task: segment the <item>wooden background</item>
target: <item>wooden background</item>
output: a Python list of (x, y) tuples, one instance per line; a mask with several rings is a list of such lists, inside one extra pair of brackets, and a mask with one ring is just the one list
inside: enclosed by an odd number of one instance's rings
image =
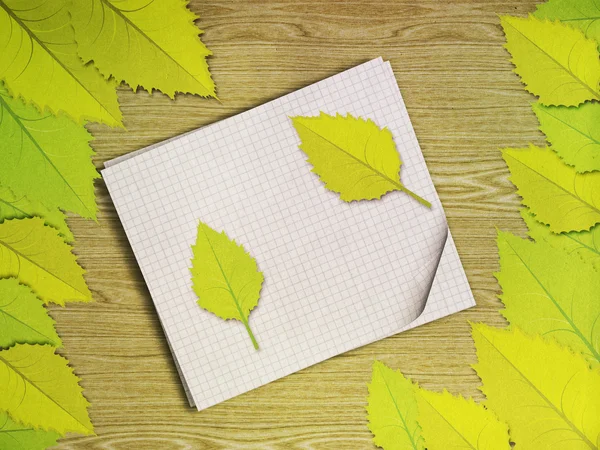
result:
[(344, 354), (202, 412), (189, 409), (149, 295), (103, 182), (96, 183), (100, 215), (97, 223), (73, 217), (69, 222), (76, 236), (76, 250), (96, 303), (51, 308), (68, 357), (82, 381), (98, 436), (66, 438), (60, 442), (59, 449), (373, 449), (364, 410), (373, 359), (378, 359), (412, 377), (426, 388), (481, 397), (475, 372), (469, 366), (476, 361), (468, 320), (503, 325), (493, 272), (499, 269), (494, 228), (523, 233), (525, 229), (518, 215), (519, 204), (498, 148), (544, 143), (529, 105), (532, 99), (522, 88), (505, 52), (498, 14), (524, 15), (536, 9), (532, 0), (363, 0), (341, 1), (313, 0), (194, 0), (189, 7), (200, 16), (199, 27), (206, 31), (202, 39), (214, 53), (209, 62), (221, 102), (183, 95), (172, 101), (160, 94), (134, 93), (124, 86), (119, 93), (127, 132), (98, 125), (89, 126), (95, 137), (96, 164), (181, 133), (226, 118), (378, 56), (391, 61), (426, 160), (443, 204), (478, 307)]

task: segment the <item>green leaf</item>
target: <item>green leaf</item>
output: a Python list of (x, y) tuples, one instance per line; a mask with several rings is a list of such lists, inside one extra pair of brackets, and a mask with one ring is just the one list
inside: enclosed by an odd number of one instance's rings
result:
[(21, 97), (28, 102), (32, 102), (42, 111), (47, 108), (56, 115), (62, 110), (78, 122), (85, 120), (97, 121), (113, 126), (121, 125), (122, 116), (119, 107), (114, 80), (106, 81), (92, 65), (84, 65), (77, 53), (77, 46), (67, 7), (68, 0), (0, 0), (0, 80), (4, 81), (13, 97)]
[(327, 189), (340, 194), (341, 200), (348, 201), (378, 199), (383, 195), (391, 191), (403, 191), (427, 207), (431, 207), (430, 203), (406, 188), (400, 181), (399, 171), (402, 164), (391, 133), (387, 128), (380, 129), (373, 121), (356, 118), (349, 114), (345, 117), (341, 115), (331, 116), (322, 112), (319, 117), (292, 117), (293, 124), (302, 142), (300, 148), (308, 155), (308, 162), (314, 166), (312, 171), (320, 177)]
[(373, 442), (378, 446), (388, 450), (423, 450), (425, 445), (421, 435), (421, 430), (417, 422), (418, 408), (415, 392), (415, 388), (409, 379), (405, 378), (399, 370), (395, 371), (389, 368), (379, 361), (375, 361), (373, 365), (372, 379), (368, 387), (369, 392), (367, 409), (368, 415), (368, 426), (374, 436)]
[(39, 217), (44, 219), (45, 223), (57, 229), (64, 238), (66, 242), (71, 242), (75, 239), (67, 225), (65, 215), (58, 209), (49, 209), (39, 202), (30, 200), (24, 196), (18, 197), (7, 187), (0, 186), (0, 224), (5, 220), (14, 218), (19, 219), (24, 218)]
[(70, 10), (78, 44), (78, 53), (86, 63), (93, 61), (95, 65), (106, 78), (113, 76), (119, 81), (126, 81), (135, 91), (140, 86), (149, 91), (157, 89), (173, 98), (175, 91), (215, 97), (215, 88), (205, 58), (212, 54), (199, 39), (199, 31), (193, 23), (198, 17), (185, 7), (186, 3), (180, 0), (157, 0), (141, 3), (135, 0), (81, 0), (72, 2)]
[(243, 246), (228, 238), (224, 231), (219, 233), (200, 221), (198, 228), (196, 244), (192, 247), (193, 255), (191, 272), (192, 276), (193, 288), (198, 297), (198, 303), (201, 307), (223, 319), (227, 320), (231, 319), (241, 321), (245, 327), (255, 348), (258, 349), (258, 344), (249, 326), (248, 319), (253, 308), (257, 306), (264, 277), (257, 267), (256, 262), (246, 251)]
[(600, 221), (600, 172), (579, 174), (571, 167), (564, 164), (558, 156), (550, 150), (531, 146), (525, 149), (503, 149), (503, 157), (509, 167), (511, 174), (510, 180), (516, 185), (518, 194), (523, 198), (523, 204), (528, 206), (538, 221), (548, 225), (553, 233), (588, 230)]
[(15, 219), (4, 221), (0, 226), (0, 277), (18, 277), (21, 282), (30, 286), (37, 295), (46, 303), (52, 302), (62, 305), (66, 302), (79, 301), (87, 302), (91, 300), (91, 294), (83, 277), (84, 271), (77, 263), (76, 257), (71, 252), (71, 247), (63, 241), (55, 229), (44, 225), (43, 219), (37, 218)]
[(557, 105), (576, 106), (588, 100), (600, 98), (599, 86), (600, 78), (600, 60), (596, 42), (585, 38), (580, 30), (571, 28), (559, 22), (542, 21), (534, 17), (522, 18), (503, 16), (501, 22), (507, 41), (506, 48), (511, 54), (516, 73), (520, 76), (528, 91), (539, 97), (541, 103), (548, 105)]
[(0, 409), (8, 412), (13, 419), (27, 426), (56, 431), (61, 434), (68, 432), (75, 432), (85, 434), (93, 434), (93, 427), (87, 414), (88, 401), (84, 398), (79, 382), (79, 378), (75, 376), (66, 359), (54, 353), (54, 348), (48, 345), (38, 345), (19, 344), (0, 352)]
[(579, 28), (585, 33), (586, 37), (593, 39), (600, 44), (600, 7), (596, 0), (551, 0), (537, 5), (537, 11), (533, 14), (540, 19), (559, 20), (570, 26)]
[(540, 122), (540, 130), (545, 133), (552, 149), (568, 164), (575, 167), (576, 171), (580, 173), (600, 170), (600, 103), (585, 103), (577, 108), (555, 107), (547, 107), (540, 104), (534, 104), (533, 109)]
[(474, 367), (483, 383), (482, 390), (488, 400), (484, 403), (509, 425), (511, 436), (519, 449), (555, 449), (584, 450), (597, 449), (600, 433), (600, 371), (590, 369), (586, 360), (553, 342), (538, 337), (529, 337), (516, 328), (510, 331), (497, 329), (481, 324), (474, 324), (472, 332), (477, 352), (478, 362)]
[(61, 435), (53, 431), (37, 430), (31, 426), (27, 426), (15, 421), (5, 411), (0, 411), (0, 449), (11, 450), (43, 450), (56, 445)]
[(502, 289), (501, 299), (506, 307), (502, 313), (510, 323), (530, 333), (554, 337), (559, 343), (570, 346), (573, 350), (583, 353), (591, 362), (600, 363), (600, 282), (600, 278), (591, 265), (587, 264), (576, 254), (570, 254), (554, 248), (545, 241), (533, 242), (519, 238), (509, 233), (499, 232), (497, 238), (501, 270), (496, 275)]
[(26, 286), (19, 283), (16, 278), (5, 278), (0, 280), (0, 348), (6, 348), (18, 343), (41, 344), (49, 344), (55, 347), (60, 347), (62, 343), (54, 328), (54, 321), (47, 313), (42, 301)]
[(95, 218), (97, 210), (94, 194), (94, 179), (99, 177), (91, 160), (94, 153), (88, 144), (92, 137), (83, 126), (78, 125), (65, 117), (56, 117), (47, 113), (42, 115), (34, 107), (24, 105), (20, 100), (10, 98), (0, 82), (0, 152), (2, 159), (0, 166), (0, 179), (3, 185), (10, 188), (17, 198), (26, 197), (31, 201), (39, 202), (50, 209), (59, 208), (76, 213), (87, 218)]

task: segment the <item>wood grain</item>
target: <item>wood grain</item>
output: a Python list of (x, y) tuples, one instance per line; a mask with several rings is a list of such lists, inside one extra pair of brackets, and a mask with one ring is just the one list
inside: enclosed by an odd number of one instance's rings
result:
[(444, 205), (457, 246), (478, 304), (475, 308), (339, 356), (199, 413), (188, 407), (150, 297), (103, 183), (96, 185), (100, 212), (98, 223), (73, 217), (68, 221), (77, 238), (76, 248), (96, 303), (51, 309), (68, 356), (82, 381), (98, 436), (64, 438), (58, 449), (373, 449), (365, 418), (366, 396), (372, 361), (377, 358), (407, 374), (427, 388), (480, 397), (477, 378), (469, 366), (476, 361), (468, 321), (503, 325), (493, 272), (498, 269), (494, 227), (523, 233), (525, 228), (518, 215), (519, 204), (498, 148), (544, 143), (529, 105), (533, 99), (523, 90), (504, 49), (498, 14), (524, 14), (534, 10), (534, 1), (464, 0), (358, 0), (346, 1), (193, 0), (189, 7), (201, 16), (199, 26), (206, 31), (202, 39), (214, 53), (209, 62), (222, 102), (181, 95), (173, 102), (161, 94), (134, 93), (122, 86), (119, 93), (127, 132), (98, 125), (89, 126), (95, 137), (96, 163), (100, 169), (104, 161), (245, 110), (380, 55), (391, 61), (435, 184)]

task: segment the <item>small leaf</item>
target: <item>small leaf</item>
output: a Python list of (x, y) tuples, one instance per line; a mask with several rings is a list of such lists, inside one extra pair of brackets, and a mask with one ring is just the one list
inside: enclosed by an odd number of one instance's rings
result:
[(577, 108), (555, 107), (547, 107), (540, 104), (534, 104), (533, 109), (540, 122), (540, 130), (545, 134), (554, 151), (568, 164), (575, 167), (576, 171), (580, 173), (600, 170), (600, 103), (590, 102), (582, 105)]
[(487, 398), (485, 405), (496, 413), (500, 419), (506, 421), (511, 431), (511, 436), (521, 449), (546, 449), (557, 448), (596, 450), (600, 435), (600, 372), (591, 370), (586, 360), (553, 342), (544, 340), (540, 337), (529, 337), (516, 328), (510, 331), (497, 329), (481, 324), (474, 324), (472, 332), (477, 352), (478, 362), (474, 367), (484, 385), (481, 389)]
[(496, 417), (494, 413), (486, 409), (480, 404), (475, 403), (472, 398), (466, 399), (461, 396), (455, 397), (445, 390), (442, 394), (419, 389), (417, 396), (419, 412), (418, 421), (422, 428), (422, 434), (429, 450), (466, 449), (489, 450), (510, 450), (508, 427)]
[(193, 288), (198, 297), (198, 303), (201, 307), (225, 320), (232, 319), (241, 321), (245, 327), (255, 348), (258, 349), (258, 344), (249, 326), (248, 319), (251, 311), (258, 303), (260, 292), (264, 279), (263, 274), (259, 272), (255, 261), (246, 251), (243, 246), (228, 238), (224, 231), (219, 233), (200, 221), (198, 228), (196, 245), (192, 247), (193, 255), (191, 272), (192, 276)]
[(30, 286), (37, 295), (46, 303), (52, 302), (62, 305), (71, 301), (91, 301), (91, 295), (83, 277), (85, 271), (77, 264), (76, 257), (71, 252), (71, 247), (63, 241), (55, 229), (44, 225), (43, 219), (37, 218), (29, 219), (12, 219), (0, 224), (0, 277), (17, 277), (24, 283)]
[(16, 278), (5, 278), (0, 280), (0, 348), (7, 348), (17, 343), (40, 344), (49, 344), (55, 347), (60, 347), (62, 343), (54, 328), (54, 321), (47, 313), (42, 301), (26, 286), (19, 283)]
[(320, 177), (327, 189), (340, 194), (341, 199), (345, 201), (379, 199), (383, 195), (391, 191), (403, 191), (427, 207), (431, 207), (430, 203), (406, 188), (400, 181), (399, 171), (402, 164), (391, 133), (387, 128), (380, 129), (373, 121), (356, 118), (349, 114), (345, 117), (341, 115), (331, 116), (322, 112), (319, 117), (293, 117), (292, 122), (302, 142), (300, 148), (308, 155), (308, 162), (314, 166), (312, 171)]
[(0, 179), (3, 185), (10, 188), (17, 198), (26, 197), (30, 201), (39, 202), (50, 209), (61, 209), (74, 212), (86, 218), (96, 218), (97, 208), (94, 195), (94, 179), (99, 176), (90, 158), (94, 153), (88, 144), (92, 137), (83, 126), (76, 124), (65, 117), (55, 117), (50, 114), (41, 114), (34, 108), (26, 105), (20, 100), (10, 98), (0, 82), (0, 152), (2, 159), (0, 166)]
[(29, 103), (33, 102), (42, 112), (47, 108), (56, 115), (62, 110), (78, 122), (89, 120), (101, 122), (111, 126), (121, 126), (122, 117), (119, 107), (114, 80), (105, 80), (93, 65), (84, 65), (77, 54), (77, 46), (67, 7), (68, 0), (1, 0), (0, 5), (0, 80), (4, 81), (13, 97), (21, 97)]
[(503, 16), (500, 21), (507, 39), (506, 49), (511, 53), (516, 73), (520, 76), (528, 91), (540, 98), (540, 102), (546, 105), (557, 105), (576, 106), (588, 100), (600, 98), (598, 88), (600, 80), (600, 60), (596, 42), (585, 38), (580, 30), (571, 28), (559, 22), (542, 21), (534, 17), (522, 18)]
[(75, 432), (85, 434), (93, 434), (93, 427), (87, 413), (88, 402), (84, 397), (79, 382), (79, 378), (75, 376), (66, 359), (54, 353), (54, 348), (48, 345), (38, 345), (18, 344), (9, 349), (0, 352), (0, 409), (8, 412), (13, 419), (26, 425), (49, 431), (53, 430), (63, 434), (67, 432)]
[(501, 299), (506, 307), (502, 313), (510, 323), (530, 333), (554, 337), (559, 343), (570, 346), (573, 350), (583, 353), (591, 362), (600, 363), (600, 316), (600, 276), (576, 254), (569, 254), (554, 248), (544, 241), (534, 242), (519, 238), (509, 233), (498, 232), (498, 246), (501, 270), (496, 275), (502, 289)]
[(157, 89), (173, 98), (176, 91), (215, 97), (215, 88), (205, 58), (212, 54), (201, 41), (199, 37), (200, 32), (193, 23), (198, 17), (186, 8), (186, 2), (179, 0), (156, 0), (142, 3), (134, 0), (87, 0), (73, 2), (70, 10), (78, 44), (78, 53), (86, 64), (92, 61), (106, 78), (113, 76), (118, 81), (126, 81), (135, 91), (140, 86), (149, 91)]
[(580, 28), (588, 38), (593, 39), (600, 44), (600, 10), (597, 0), (551, 0), (537, 5), (537, 10), (533, 15), (540, 19), (559, 20), (570, 26)]
[(60, 434), (53, 431), (38, 430), (31, 426), (27, 426), (15, 421), (5, 411), (0, 411), (0, 449), (13, 450), (43, 450), (56, 445), (59, 438)]
[(503, 149), (503, 157), (509, 167), (511, 174), (510, 180), (516, 185), (518, 194), (523, 198), (523, 204), (528, 206), (538, 221), (548, 225), (553, 233), (587, 230), (600, 221), (600, 173), (596, 172), (583, 174), (579, 174), (572, 168), (564, 164), (558, 156), (550, 150), (531, 146), (525, 149)]
[(395, 371), (389, 368), (379, 361), (375, 361), (373, 365), (372, 380), (368, 387), (369, 393), (367, 410), (368, 414), (369, 428), (374, 436), (373, 442), (378, 446), (388, 450), (423, 450), (425, 445), (421, 435), (421, 430), (417, 422), (418, 408), (415, 392), (415, 388), (409, 379), (405, 378), (399, 370)]

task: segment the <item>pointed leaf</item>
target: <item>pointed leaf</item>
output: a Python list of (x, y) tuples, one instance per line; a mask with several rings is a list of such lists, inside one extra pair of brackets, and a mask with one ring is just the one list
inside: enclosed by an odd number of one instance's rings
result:
[(53, 431), (38, 430), (31, 426), (27, 426), (15, 421), (5, 411), (0, 411), (0, 449), (21, 450), (43, 450), (56, 445), (59, 438), (60, 434)]
[(308, 162), (314, 166), (312, 171), (320, 177), (327, 189), (340, 194), (341, 199), (346, 201), (378, 199), (388, 192), (398, 190), (405, 192), (429, 208), (430, 203), (407, 189), (400, 181), (399, 171), (402, 164), (391, 133), (387, 128), (380, 129), (373, 121), (356, 118), (349, 114), (345, 117), (341, 115), (331, 116), (322, 112), (319, 117), (293, 117), (292, 122), (302, 142), (300, 148), (308, 155)]
[(600, 61), (596, 42), (585, 38), (580, 30), (571, 28), (558, 22), (543, 21), (534, 17), (522, 18), (503, 16), (500, 20), (507, 39), (506, 49), (511, 53), (516, 73), (520, 76), (528, 91), (540, 98), (540, 102), (546, 105), (557, 105), (576, 106), (587, 100), (600, 99), (599, 85), (600, 81)]
[(157, 0), (141, 3), (135, 0), (81, 0), (72, 2), (71, 12), (78, 45), (78, 53), (86, 63), (93, 60), (94, 64), (106, 78), (113, 76), (119, 81), (125, 81), (136, 91), (139, 86), (149, 91), (157, 89), (173, 98), (175, 92), (191, 93), (203, 96), (215, 96), (215, 88), (205, 58), (212, 54), (199, 39), (199, 31), (193, 23), (198, 17), (187, 9), (182, 0)]
[(466, 399), (461, 396), (455, 397), (445, 390), (441, 394), (419, 389), (417, 396), (419, 412), (418, 419), (428, 450), (466, 449), (489, 450), (510, 450), (508, 427), (496, 417), (494, 413), (486, 409), (480, 404), (475, 403), (472, 398)]
[(88, 402), (82, 394), (82, 390), (79, 384), (79, 378), (75, 376), (66, 359), (54, 353), (54, 348), (48, 345), (38, 345), (19, 344), (0, 352), (0, 410), (8, 411), (13, 419), (27, 425), (46, 430), (53, 430), (63, 434), (67, 432), (75, 432), (85, 434), (93, 434), (93, 427), (87, 413)]
[(201, 307), (225, 320), (232, 319), (241, 321), (245, 327), (255, 348), (258, 349), (258, 344), (249, 326), (248, 319), (253, 308), (257, 306), (264, 278), (262, 273), (258, 271), (256, 262), (246, 251), (243, 246), (228, 238), (224, 231), (219, 233), (203, 223), (199, 222), (196, 245), (192, 246), (193, 255), (191, 272), (192, 276), (193, 288), (198, 297), (198, 303)]
[(552, 337), (562, 344), (570, 346), (573, 350), (583, 353), (589, 360), (600, 364), (600, 276), (576, 254), (569, 254), (551, 247), (548, 243), (542, 240), (535, 243), (504, 232), (498, 232), (498, 244), (501, 270), (496, 275), (502, 289), (501, 299), (506, 308), (501, 312), (512, 325), (517, 325), (526, 332)]
[(379, 361), (375, 361), (373, 365), (372, 379), (368, 387), (369, 392), (367, 409), (368, 415), (368, 426), (374, 436), (373, 442), (378, 446), (388, 450), (423, 450), (425, 446), (421, 434), (421, 430), (417, 422), (418, 408), (415, 393), (415, 388), (409, 379), (405, 378), (399, 370), (395, 371), (389, 368)]
[(92, 65), (84, 65), (77, 53), (77, 46), (67, 7), (68, 0), (0, 0), (0, 80), (4, 80), (12, 96), (24, 98), (27, 103), (33, 102), (42, 112), (47, 108), (55, 114), (63, 111), (79, 122), (86, 120), (98, 121), (112, 126), (121, 125), (122, 116), (119, 109), (114, 80), (106, 81)]
[(550, 0), (537, 5), (537, 11), (533, 14), (540, 19), (559, 20), (570, 26), (580, 28), (588, 38), (593, 39), (600, 44), (600, 9), (597, 0)]
[(548, 142), (552, 145), (552, 149), (568, 164), (575, 167), (576, 171), (580, 173), (600, 170), (600, 103), (590, 102), (582, 105), (577, 108), (555, 107), (547, 107), (540, 104), (534, 104), (533, 109), (540, 122), (540, 130), (546, 134)]
[(510, 180), (516, 185), (518, 194), (523, 198), (523, 204), (528, 206), (538, 221), (548, 225), (553, 233), (587, 230), (600, 221), (600, 172), (579, 174), (572, 168), (564, 164), (556, 154), (550, 150), (531, 146), (526, 149), (503, 149), (503, 157), (509, 167), (511, 174)]
[(42, 344), (49, 344), (55, 347), (60, 347), (62, 343), (54, 328), (54, 320), (49, 316), (40, 299), (36, 297), (29, 287), (20, 284), (16, 278), (5, 278), (0, 280), (0, 348), (7, 348), (17, 343)]
[(62, 305), (69, 301), (91, 301), (91, 295), (83, 277), (85, 271), (77, 264), (76, 257), (71, 252), (71, 247), (62, 240), (55, 229), (44, 225), (43, 219), (38, 218), (16, 219), (8, 220), (0, 224), (0, 277), (18, 277), (22, 283), (27, 284), (46, 303), (52, 302)]
[(31, 201), (39, 202), (50, 209), (59, 208), (76, 213), (87, 218), (95, 218), (97, 210), (94, 194), (93, 180), (99, 176), (90, 158), (94, 153), (88, 144), (92, 137), (83, 126), (76, 124), (65, 117), (56, 117), (47, 113), (42, 115), (34, 107), (24, 105), (22, 101), (10, 98), (0, 82), (0, 152), (2, 159), (0, 166), (0, 179), (3, 185), (9, 187), (18, 198), (25, 197)]

